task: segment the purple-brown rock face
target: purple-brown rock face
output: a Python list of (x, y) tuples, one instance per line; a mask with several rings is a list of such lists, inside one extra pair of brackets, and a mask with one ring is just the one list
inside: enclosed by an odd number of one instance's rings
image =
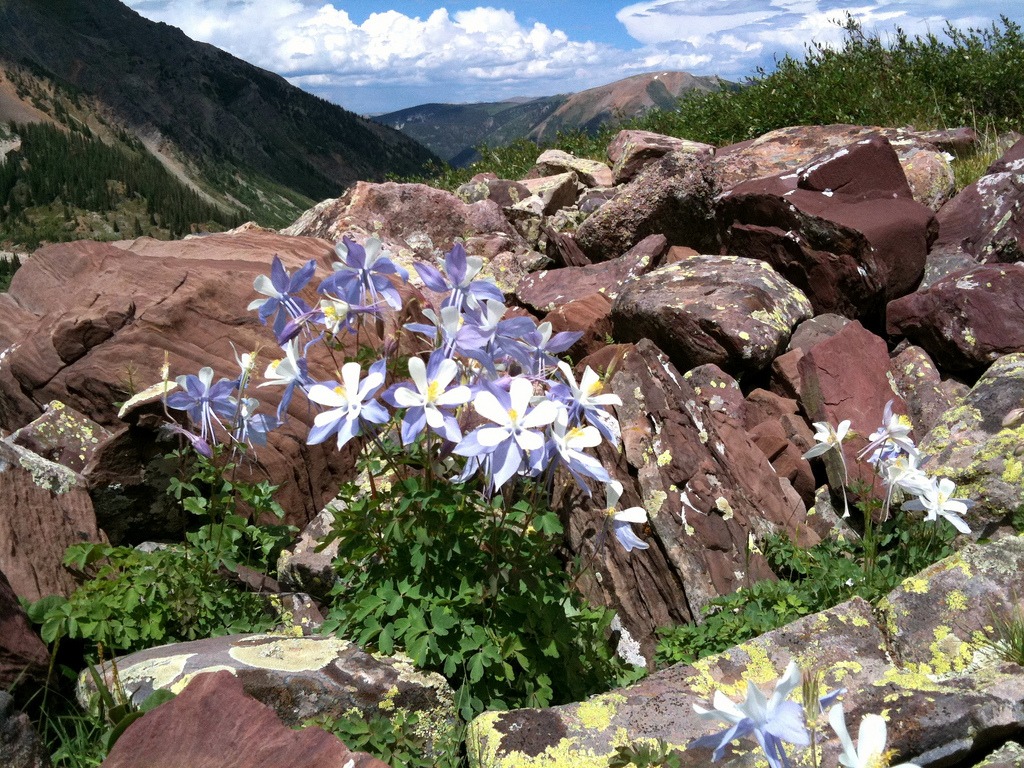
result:
[(895, 152), (884, 137), (875, 136), (815, 158), (809, 165), (797, 172), (740, 183), (720, 198), (719, 216), (724, 246), (728, 253), (764, 260), (808, 296), (816, 313), (830, 312), (878, 323), (886, 302), (910, 292), (921, 282), (928, 250), (937, 233), (932, 211), (914, 201)]
[(988, 365), (1003, 355), (1024, 350), (1024, 266), (1013, 264), (987, 264), (949, 275), (925, 290), (913, 293), (890, 303), (887, 310), (887, 329), (890, 334), (904, 336), (927, 351), (941, 369), (952, 371), (976, 370)]
[[(287, 269), (294, 270), (311, 258), (321, 264), (320, 277), (328, 274), (332, 243), (251, 231), (170, 242), (145, 238), (117, 245), (81, 242), (43, 247), (21, 268), (9, 292), (0, 296), (0, 427), (18, 429), (39, 416), (45, 404), (57, 399), (108, 429), (124, 429), (116, 404), (137, 390), (158, 382), (165, 354), (169, 355), (171, 375), (194, 374), (203, 366), (212, 366), (218, 377), (235, 378), (238, 368), (232, 342), (239, 351), (265, 350), (259, 370), (280, 354), (272, 335), (246, 307), (256, 295), (252, 287), (255, 276), (268, 273), (272, 256), (279, 254)], [(313, 415), (297, 397), (291, 407), (289, 422), (271, 435), (270, 444), (258, 453), (271, 481), (282, 485), (278, 498), (292, 522), (302, 524), (316, 514), (334, 494), (352, 459), (329, 446), (307, 446), (304, 439)], [(271, 413), (279, 402), (280, 388), (264, 388), (253, 393)], [(314, 374), (326, 378), (324, 364), (313, 361)], [(309, 301), (316, 300), (311, 287)]]
[(45, 679), (48, 670), (49, 654), (45, 646), (33, 629), (28, 618), (20, 605), (16, 595), (4, 573), (0, 570), (0, 689), (9, 690), (14, 684), (26, 684), (37, 685)]
[(914, 200), (934, 211), (939, 210), (954, 193), (954, 175), (949, 160), (940, 149), (919, 134), (901, 129), (841, 124), (819, 126), (793, 126), (772, 131), (755, 139), (720, 148), (715, 154), (714, 165), (723, 190), (729, 190), (744, 181), (794, 172), (800, 168), (811, 164), (815, 158), (874, 136), (884, 136), (894, 148), (907, 179)]
[(663, 234), (671, 245), (686, 245), (705, 252), (717, 252), (714, 219), (714, 200), (717, 188), (707, 156), (694, 154), (681, 150), (669, 154), (647, 167), (612, 200), (602, 206), (581, 224), (576, 234), (578, 246), (593, 261), (603, 261), (619, 257), (648, 235)]
[(1011, 263), (1024, 259), (1024, 156), (1024, 139), (1015, 145), (978, 180), (965, 188), (939, 211), (937, 218), (940, 228), (934, 251), (941, 254), (965, 254), (979, 262)]
[(793, 326), (812, 315), (811, 304), (803, 293), (781, 277), (766, 262), (731, 256), (698, 255), (660, 268), (627, 282), (613, 306), (612, 317), (615, 339), (628, 342), (646, 338), (655, 342), (682, 371), (711, 362), (732, 374), (766, 367), (787, 345)]
[(80, 476), (67, 468), (48, 461), (20, 447), (0, 441), (0, 567), (17, 596), (34, 601), (51, 594), (70, 595), (77, 585), (74, 578), (63, 566), (64, 553), (68, 546), (86, 541), (99, 542), (106, 538), (97, 526), (93, 505)]
[(387, 768), (385, 763), (365, 753), (352, 752), (336, 737), (317, 727), (293, 730), (280, 721), (272, 709), (245, 695), (241, 682), (226, 670), (199, 675), (174, 699), (156, 708), (131, 724), (114, 745), (103, 764), (103, 768), (183, 768), (280, 768), (286, 766), (330, 766), (340, 768), (348, 764), (355, 768)]
[(616, 411), (621, 426), (624, 455), (605, 445), (598, 451), (603, 463), (625, 487), (621, 508), (642, 504), (649, 516), (650, 548), (626, 553), (616, 540), (601, 535), (607, 522), (601, 490), (589, 499), (578, 493), (565, 501), (571, 509), (566, 531), (572, 550), (595, 565), (579, 581), (584, 592), (592, 600), (616, 608), (623, 623), (648, 658), (653, 654), (655, 627), (700, 619), (700, 610), (712, 597), (730, 593), (746, 583), (774, 577), (761, 555), (749, 551), (749, 536), (777, 530), (808, 546), (819, 540), (807, 527), (805, 507), (787, 481), (781, 481), (762, 452), (753, 444), (740, 421), (721, 408), (716, 410), (703, 405), (690, 383), (652, 342), (645, 340), (618, 348), (622, 357), (608, 366), (615, 370), (605, 387), (624, 401)]

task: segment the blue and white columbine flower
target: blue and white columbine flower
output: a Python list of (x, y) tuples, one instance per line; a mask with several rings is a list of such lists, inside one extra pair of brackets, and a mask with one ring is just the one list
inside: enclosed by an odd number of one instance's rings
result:
[(185, 411), (193, 424), (199, 427), (201, 440), (211, 444), (216, 443), (215, 425), (223, 426), (221, 418), (234, 419), (237, 401), (231, 396), (237, 385), (237, 380), (220, 379), (217, 383), (213, 383), (214, 371), (209, 367), (203, 367), (197, 375), (186, 375), (177, 377), (178, 390), (167, 396), (166, 403), (168, 407)]
[(912, 455), (917, 455), (917, 448), (909, 435), (914, 427), (906, 415), (894, 413), (893, 408), (894, 400), (889, 400), (884, 409), (882, 426), (869, 436), (869, 442), (858, 455), (858, 459), (870, 455), (869, 461), (873, 464), (877, 464), (883, 460), (895, 458), (900, 452)]
[(297, 294), (308, 284), (315, 271), (315, 260), (310, 260), (291, 277), (276, 254), (272, 261), (270, 277), (259, 275), (254, 281), (254, 289), (268, 298), (253, 300), (248, 306), (249, 310), (258, 310), (259, 319), (265, 326), (271, 316), (276, 315), (273, 326), (275, 336), (281, 337), (290, 318), (299, 318), (311, 310)]
[(489, 280), (475, 280), (482, 267), (484, 261), (478, 257), (468, 257), (462, 244), (456, 243), (450, 251), (445, 255), (444, 274), (429, 264), (415, 263), (414, 267), (427, 288), (438, 293), (447, 293), (441, 307), (455, 306), (461, 311), (467, 309), (476, 309), (480, 301), (487, 299), (503, 303), (505, 298), (495, 283)]
[(962, 517), (974, 503), (973, 500), (953, 498), (957, 486), (953, 481), (947, 478), (938, 479), (930, 478), (928, 485), (920, 489), (920, 493), (916, 499), (904, 503), (901, 509), (909, 511), (925, 511), (925, 521), (935, 521), (940, 517), (945, 519), (949, 522), (961, 533), (966, 534), (970, 533), (970, 527)]
[(473, 405), (478, 414), (495, 426), (481, 426), (464, 437), (454, 451), (458, 455), (477, 458), (482, 454), (491, 454), (492, 487), (497, 490), (525, 465), (530, 454), (543, 448), (545, 440), (541, 430), (554, 421), (560, 407), (555, 402), (545, 399), (532, 407), (533, 384), (529, 379), (518, 377), (511, 380), (508, 391), (493, 386), (484, 388), (477, 395)]
[(589, 488), (583, 480), (583, 476), (605, 483), (610, 482), (610, 476), (599, 460), (584, 451), (588, 448), (594, 448), (602, 442), (602, 438), (598, 430), (591, 426), (568, 426), (568, 411), (562, 406), (550, 428), (549, 450), (545, 452), (542, 459), (545, 465), (554, 466), (561, 464), (567, 469), (580, 488), (589, 495)]
[(396, 275), (404, 282), (408, 280), (407, 271), (395, 265), (382, 251), (381, 241), (373, 237), (366, 239), (365, 247), (346, 236), (334, 248), (341, 261), (331, 265), (335, 272), (321, 283), (319, 291), (337, 297), (350, 304), (376, 305), (381, 298), (397, 311), (402, 305), (401, 296), (389, 277)]
[(700, 718), (726, 721), (731, 726), (718, 733), (701, 737), (691, 743), (690, 747), (714, 748), (712, 759), (716, 761), (722, 757), (725, 748), (731, 741), (752, 734), (764, 751), (771, 768), (789, 768), (790, 762), (783, 747), (784, 743), (805, 747), (810, 741), (804, 721), (802, 706), (796, 702), (787, 700), (791, 692), (801, 685), (801, 672), (796, 663), (792, 660), (769, 699), (752, 683), (748, 681), (746, 699), (739, 705), (717, 690), (713, 699), (714, 709), (709, 710), (694, 704), (694, 710)]
[(389, 413), (378, 401), (371, 399), (384, 382), (383, 361), (372, 365), (365, 378), (360, 381), (361, 368), (358, 362), (348, 362), (342, 368), (342, 384), (333, 386), (318, 384), (311, 387), (308, 394), (308, 399), (329, 409), (314, 416), (314, 425), (307, 438), (308, 445), (322, 443), (333, 434), (337, 433), (337, 445), (339, 449), (354, 437), (362, 434), (363, 423), (384, 424), (389, 420)]
[(621, 437), (617, 419), (604, 408), (609, 405), (622, 406), (622, 399), (614, 393), (603, 393), (604, 383), (600, 375), (587, 366), (578, 384), (572, 367), (563, 360), (557, 364), (563, 376), (568, 392), (563, 399), (569, 410), (570, 423), (578, 423), (584, 420), (599, 430), (603, 437), (614, 445), (618, 445)]
[(314, 383), (308, 374), (308, 365), (306, 359), (299, 354), (297, 339), (292, 339), (283, 348), (285, 354), (283, 358), (271, 361), (264, 374), (266, 381), (260, 384), (259, 387), (276, 386), (285, 386), (277, 412), (277, 419), (282, 419), (288, 408), (294, 392), (297, 387), (305, 390)]
[(606, 517), (616, 538), (627, 552), (637, 549), (644, 550), (649, 549), (649, 544), (637, 537), (632, 528), (632, 524), (644, 524), (648, 520), (646, 510), (642, 507), (637, 506), (622, 510), (617, 510), (618, 503), (623, 493), (623, 487), (620, 481), (613, 480), (605, 483), (606, 493)]
[(458, 442), (461, 438), (461, 432), (451, 410), (469, 401), (472, 396), (471, 390), (465, 385), (450, 386), (459, 372), (459, 366), (454, 360), (446, 358), (441, 350), (434, 350), (426, 364), (420, 357), (409, 357), (408, 366), (413, 386), (401, 385), (394, 387), (386, 397), (394, 406), (407, 409), (402, 424), (401, 434), (403, 445), (410, 445), (427, 425), (435, 432), (451, 442)]

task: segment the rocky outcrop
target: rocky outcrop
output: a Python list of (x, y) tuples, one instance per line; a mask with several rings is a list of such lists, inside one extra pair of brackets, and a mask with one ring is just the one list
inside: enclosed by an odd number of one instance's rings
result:
[(991, 536), (998, 527), (1009, 525), (1010, 517), (1024, 506), (1024, 370), (1024, 353), (1016, 353), (999, 359), (988, 369), (962, 401), (942, 415), (920, 443), (921, 452), (930, 458), (928, 471), (951, 479), (958, 485), (958, 495), (974, 502), (966, 517), (976, 537)]
[(91, 500), (81, 477), (70, 469), (46, 460), (20, 447), (0, 441), (0, 569), (6, 576), (15, 594), (30, 601), (54, 594), (68, 596), (77, 587), (74, 578), (62, 565), (65, 551), (71, 544), (103, 541), (105, 537), (98, 528)]
[(892, 336), (904, 336), (927, 351), (940, 367), (948, 371), (979, 371), (1004, 355), (1024, 350), (1024, 264), (987, 264), (954, 273), (936, 282), (927, 288), (890, 303), (886, 310), (887, 330)]
[(0, 570), (0, 688), (6, 691), (19, 684), (38, 685), (46, 679), (49, 662), (49, 654), (46, 647), (34, 630), (6, 576)]
[(33, 728), (28, 715), (15, 709), (12, 697), (5, 691), (0, 691), (0, 764), (7, 768), (50, 768), (51, 764), (50, 757), (45, 746)]
[(875, 136), (813, 158), (810, 164), (799, 171), (738, 183), (721, 198), (718, 214), (724, 246), (727, 252), (763, 260), (807, 295), (817, 313), (836, 313), (878, 325), (887, 302), (913, 291), (922, 279), (928, 249), (937, 232), (932, 212), (912, 199), (906, 177), (888, 140)]
[[(116, 244), (80, 242), (43, 247), (20, 269), (10, 291), (0, 297), (0, 426), (15, 430), (36, 419), (49, 401), (58, 400), (107, 429), (122, 430), (128, 425), (117, 416), (118, 404), (133, 392), (158, 382), (166, 353), (173, 376), (212, 366), (218, 377), (234, 378), (238, 370), (235, 351), (275, 350), (273, 336), (246, 307), (253, 296), (254, 277), (268, 273), (272, 257), (277, 253), (290, 271), (313, 259), (321, 265), (320, 276), (328, 274), (333, 244), (310, 237), (287, 237), (261, 232), (244, 232), (170, 242), (142, 239)], [(289, 422), (273, 433), (258, 457), (269, 481), (282, 486), (278, 499), (287, 512), (289, 522), (304, 524), (332, 498), (343, 475), (351, 468), (352, 456), (329, 447), (305, 445), (305, 436), (313, 415), (296, 400), (291, 407)], [(126, 493), (145, 488), (141, 465), (113, 468), (109, 460), (103, 473), (107, 486), (119, 482)], [(131, 421), (139, 431), (117, 439), (154, 444), (154, 433), (141, 422)], [(280, 389), (268, 388), (255, 393), (269, 412), (277, 407)], [(149, 510), (153, 489), (132, 499), (132, 507)], [(158, 537), (137, 529), (135, 541)], [(327, 367), (314, 361), (312, 366), (326, 379)], [(262, 369), (274, 353), (265, 353)]]
[(801, 291), (782, 278), (765, 262), (731, 256), (709, 256), (699, 255), (656, 269), (627, 283), (613, 305), (612, 318), (615, 339), (626, 342), (649, 338), (667, 354), (677, 368), (684, 371), (711, 362), (732, 374), (765, 368), (786, 347), (792, 328), (812, 314), (811, 304)]
[(933, 249), (935, 255), (962, 254), (977, 262), (1012, 263), (1024, 259), (1024, 216), (1021, 205), (1024, 194), (1024, 139), (1009, 149), (981, 178), (966, 187), (943, 207), (937, 216), (941, 231)]
[(671, 152), (680, 151), (710, 156), (714, 154), (714, 147), (710, 145), (667, 136), (647, 131), (626, 129), (619, 132), (607, 148), (608, 159), (612, 162), (612, 170), (615, 184), (621, 184), (629, 182), (645, 167)]
[[(239, 682), (246, 693), (272, 709), (285, 724), (293, 728), (314, 717), (340, 717), (353, 709), (372, 716), (386, 699), (386, 706), (420, 714), (421, 721), (439, 734), (454, 722), (453, 692), (443, 678), (436, 674), (418, 671), (409, 661), (396, 657), (371, 656), (352, 643), (330, 635), (299, 637), (272, 635), (235, 635), (163, 646), (135, 653), (117, 660), (118, 679), (131, 700), (138, 705), (157, 688), (179, 693), (187, 688), (193, 680), (208, 672), (227, 671)], [(86, 672), (79, 679), (79, 701), (87, 708), (96, 685)], [(109, 686), (114, 684), (113, 672), (109, 663), (100, 670)]]
[(884, 137), (896, 152), (914, 199), (934, 211), (939, 210), (954, 194), (954, 177), (949, 158), (941, 150), (918, 134), (902, 129), (837, 124), (820, 126), (793, 126), (772, 131), (752, 140), (718, 149), (715, 154), (716, 173), (723, 189), (728, 190), (743, 182), (753, 179), (796, 172), (801, 168), (810, 165), (815, 157), (852, 145), (874, 136)]
[[(720, 729), (697, 716), (692, 705), (707, 706), (717, 690), (737, 701), (744, 696), (748, 680), (768, 695), (790, 660), (823, 673), (823, 692), (842, 688), (847, 724), (858, 723), (864, 714), (885, 712), (888, 723), (888, 746), (903, 760), (922, 765), (952, 765), (1001, 741), (1024, 723), (1024, 678), (1019, 667), (987, 651), (986, 630), (992, 619), (987, 607), (1013, 604), (1022, 587), (1019, 565), (1024, 557), (1024, 538), (1009, 537), (985, 546), (973, 545), (906, 581), (882, 602), (882, 621), (860, 597), (688, 666), (682, 664), (654, 673), (640, 683), (567, 706), (483, 714), (472, 723), (468, 740), (471, 765), (495, 768), (552, 768), (567, 764), (587, 768), (606, 767), (618, 746), (661, 740), (677, 752), (682, 767), (708, 766), (712, 758), (709, 749), (687, 748), (695, 738)], [(819, 766), (836, 767), (839, 741), (826, 725), (817, 735)], [(742, 740), (727, 748), (724, 765), (747, 765), (753, 741)], [(810, 758), (806, 749), (788, 748), (799, 765)]]
[(351, 751), (336, 737), (317, 727), (294, 730), (283, 723), (272, 709), (245, 694), (241, 682), (225, 670), (198, 675), (185, 686), (180, 694), (132, 723), (114, 745), (102, 764), (102, 768), (135, 768), (142, 765), (152, 768), (276, 768), (293, 765), (363, 768), (386, 768), (387, 764), (365, 753)]
[(606, 203), (584, 221), (577, 231), (576, 240), (579, 246), (592, 261), (604, 261), (618, 257), (649, 235), (662, 233), (671, 245), (687, 245), (703, 252), (714, 252), (717, 243), (714, 222), (714, 198), (718, 191), (708, 157), (678, 149), (645, 168), (612, 200)]
[(617, 409), (622, 432), (623, 455), (604, 445), (598, 456), (625, 488), (622, 507), (640, 504), (648, 511), (651, 549), (626, 553), (613, 541), (606, 544), (604, 499), (572, 494), (562, 503), (567, 512), (567, 537), (573, 552), (595, 565), (580, 577), (580, 587), (590, 599), (614, 607), (624, 625), (649, 659), (653, 652), (655, 627), (701, 619), (700, 609), (714, 596), (730, 593), (746, 582), (773, 577), (763, 558), (748, 548), (748, 539), (774, 529), (808, 545), (819, 539), (807, 526), (805, 508), (791, 486), (780, 478), (743, 428), (725, 409), (706, 407), (680, 371), (648, 340), (616, 349), (613, 359), (583, 361), (613, 371), (605, 389), (621, 396), (624, 405)]

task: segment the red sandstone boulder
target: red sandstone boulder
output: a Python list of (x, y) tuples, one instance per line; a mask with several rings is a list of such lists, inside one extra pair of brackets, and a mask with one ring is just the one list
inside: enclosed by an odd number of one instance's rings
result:
[(629, 182), (644, 168), (670, 152), (679, 151), (710, 156), (714, 155), (714, 147), (710, 145), (667, 136), (653, 132), (627, 129), (619, 132), (607, 148), (608, 158), (613, 164), (614, 183), (619, 184)]
[(0, 689), (7, 690), (18, 684), (38, 685), (46, 679), (49, 663), (49, 654), (46, 647), (34, 630), (6, 576), (0, 569)]
[(892, 335), (904, 336), (927, 351), (941, 370), (966, 371), (982, 369), (1004, 354), (1024, 351), (1024, 266), (1015, 264), (988, 264), (952, 274), (927, 288), (891, 302), (887, 309), (887, 331)]
[(1015, 145), (994, 164), (987, 174), (965, 188), (938, 212), (939, 235), (933, 249), (936, 255), (963, 254), (978, 262), (1012, 263), (1024, 259), (1024, 156), (1024, 139)]
[(734, 254), (763, 260), (773, 265), (780, 274), (807, 294), (817, 313), (832, 312), (877, 323), (887, 302), (914, 290), (921, 280), (930, 243), (934, 240), (936, 229), (932, 212), (912, 199), (897, 157), (886, 139), (875, 136), (815, 158), (809, 166), (798, 172), (739, 183), (721, 198), (718, 213), (725, 250)]
[(538, 312), (551, 312), (564, 303), (598, 292), (612, 301), (618, 296), (626, 281), (648, 272), (656, 266), (666, 247), (666, 239), (660, 235), (650, 235), (620, 257), (592, 265), (567, 267), (530, 273), (516, 287), (516, 297), (520, 303)]
[(802, 408), (811, 420), (827, 422), (834, 426), (845, 420), (850, 420), (853, 434), (843, 445), (848, 478), (844, 478), (842, 469), (834, 450), (823, 455), (831, 488), (836, 490), (855, 481), (860, 481), (870, 486), (878, 482), (873, 469), (866, 461), (857, 459), (857, 455), (867, 443), (867, 437), (881, 425), (884, 410), (889, 399), (894, 401), (894, 412), (904, 414), (908, 411), (901, 397), (892, 389), (889, 379), (889, 359), (887, 346), (884, 340), (863, 328), (858, 322), (852, 322), (831, 338), (819, 343), (807, 350), (799, 362)]
[(52, 594), (68, 596), (78, 585), (62, 564), (65, 550), (73, 544), (84, 542), (103, 542), (105, 537), (98, 527), (90, 498), (79, 475), (67, 468), (45, 460), (20, 447), (0, 441), (0, 567), (17, 596), (33, 601)]
[(714, 161), (717, 176), (723, 190), (729, 190), (744, 181), (794, 172), (812, 162), (814, 158), (873, 136), (884, 136), (896, 152), (915, 201), (937, 212), (952, 196), (955, 189), (953, 172), (949, 159), (942, 151), (913, 132), (902, 129), (837, 124), (821, 126), (796, 126), (775, 130), (754, 139), (718, 149)]
[[(0, 366), (0, 426), (15, 430), (38, 417), (45, 403), (58, 399), (106, 428), (124, 428), (116, 404), (126, 399), (129, 376), (139, 389), (158, 382), (165, 354), (169, 355), (171, 375), (195, 373), (203, 366), (212, 366), (218, 376), (232, 378), (238, 373), (232, 342), (239, 351), (263, 350), (260, 372), (279, 352), (271, 334), (246, 307), (255, 295), (252, 287), (255, 276), (268, 273), (272, 257), (277, 253), (290, 271), (313, 258), (320, 266), (319, 276), (328, 274), (333, 244), (310, 237), (288, 237), (256, 231), (166, 242), (143, 238), (114, 245), (81, 241), (41, 248), (20, 270), (8, 293), (0, 295), (0, 349), (5, 349)], [(259, 461), (271, 482), (282, 485), (277, 497), (292, 523), (304, 524), (332, 498), (352, 461), (352, 452), (340, 453), (331, 446), (307, 446), (305, 440), (312, 414), (298, 397), (291, 405), (289, 422), (271, 435), (269, 446), (259, 451)], [(281, 390), (270, 388), (253, 391), (269, 412), (276, 408)], [(131, 439), (153, 442), (145, 424), (133, 422), (139, 430)], [(107, 473), (108, 479), (120, 477), (133, 484), (131, 467)], [(328, 370), (325, 361), (311, 362), (313, 375), (325, 378)]]
[(534, 167), (529, 173), (528, 177), (539, 177), (572, 172), (585, 187), (608, 187), (613, 185), (613, 177), (611, 168), (601, 162), (584, 158), (578, 158), (564, 151), (555, 149), (548, 149), (541, 153)]
[(599, 459), (624, 486), (623, 508), (640, 504), (648, 511), (650, 549), (625, 552), (615, 539), (602, 534), (606, 524), (603, 493), (598, 489), (593, 499), (566, 488), (567, 539), (574, 554), (595, 565), (580, 578), (580, 588), (589, 599), (616, 609), (623, 624), (649, 659), (653, 654), (656, 627), (701, 619), (701, 609), (713, 597), (730, 593), (743, 584), (773, 576), (764, 559), (749, 549), (749, 536), (758, 537), (771, 531), (782, 532), (808, 547), (819, 539), (808, 527), (805, 507), (787, 482), (781, 481), (761, 451), (753, 444), (741, 423), (722, 406), (716, 410), (705, 406), (687, 379), (649, 339), (637, 343), (613, 348), (582, 362), (598, 369), (613, 371), (604, 388), (620, 396), (624, 404), (616, 409), (622, 432), (623, 452), (604, 444), (598, 451)]
[(559, 305), (544, 317), (544, 321), (551, 323), (553, 333), (568, 332), (580, 332), (583, 336), (565, 352), (574, 361), (578, 361), (587, 356), (598, 352), (607, 346), (613, 330), (611, 318), (612, 301), (603, 293), (592, 293), (582, 298), (566, 302)]
[(784, 349), (793, 327), (812, 315), (810, 303), (801, 291), (781, 277), (766, 262), (731, 256), (698, 255), (657, 269), (626, 283), (613, 306), (612, 317), (615, 339), (627, 342), (647, 338), (655, 342), (682, 371), (711, 362), (732, 374), (764, 368)]
[(237, 768), (281, 768), (285, 766), (328, 766), (340, 768), (348, 764), (355, 768), (387, 768), (385, 763), (365, 753), (352, 752), (336, 737), (317, 727), (293, 730), (280, 721), (272, 709), (244, 694), (241, 682), (227, 671), (217, 671), (198, 676), (176, 697), (144, 715), (129, 726), (115, 744), (102, 764), (103, 768)]
[(717, 238), (714, 222), (714, 198), (718, 191), (708, 158), (681, 150), (670, 153), (647, 167), (612, 200), (603, 205), (581, 224), (576, 233), (576, 240), (582, 251), (594, 262), (617, 258), (650, 234), (663, 234), (671, 245), (686, 245), (705, 252), (717, 252)]

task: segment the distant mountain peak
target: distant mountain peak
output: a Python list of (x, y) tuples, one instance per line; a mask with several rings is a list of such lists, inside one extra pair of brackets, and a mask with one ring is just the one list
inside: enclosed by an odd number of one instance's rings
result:
[(473, 148), (481, 144), (499, 146), (524, 137), (539, 141), (553, 138), (560, 131), (577, 129), (591, 132), (610, 122), (638, 115), (653, 108), (671, 109), (686, 92), (717, 90), (729, 84), (716, 77), (695, 76), (683, 71), (663, 71), (633, 75), (618, 81), (575, 93), (536, 98), (516, 98), (494, 103), (458, 104), (425, 104), (377, 116), (376, 121), (402, 131), (453, 164), (467, 164), (473, 157)]

